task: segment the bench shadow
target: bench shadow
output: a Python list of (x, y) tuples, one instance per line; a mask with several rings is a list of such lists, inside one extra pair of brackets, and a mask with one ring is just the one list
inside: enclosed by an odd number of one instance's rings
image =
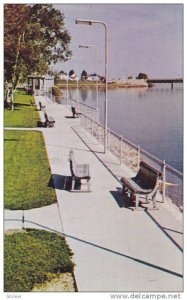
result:
[[(50, 179), (48, 183), (48, 187), (50, 187), (54, 189), (56, 189), (68, 191), (72, 191), (72, 177), (70, 176), (61, 175), (57, 174), (53, 174)], [(80, 184), (79, 180), (76, 180), (75, 182), (74, 191), (80, 191)]]
[(67, 118), (74, 119), (78, 117), (69, 116), (65, 116), (65, 118)]
[(71, 176), (68, 176), (56, 174), (52, 174), (50, 179), (48, 183), (48, 187), (50, 187), (56, 189), (70, 191), (71, 189), (72, 181)]
[(115, 191), (110, 191), (111, 194), (117, 203), (120, 208), (128, 208), (132, 206), (132, 200), (127, 195), (123, 195), (122, 193), (122, 189), (121, 188), (117, 188), (117, 190)]
[(31, 104), (23, 103), (17, 103), (19, 102), (15, 103), (14, 104), (15, 107), (27, 106), (27, 107), (31, 106)]
[(5, 138), (4, 141), (5, 142), (16, 142), (20, 140), (18, 139), (9, 139)]

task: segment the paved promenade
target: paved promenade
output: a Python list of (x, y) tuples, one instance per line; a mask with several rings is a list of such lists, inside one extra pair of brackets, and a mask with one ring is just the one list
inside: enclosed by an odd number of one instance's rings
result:
[[(183, 216), (179, 209), (167, 200), (163, 204), (158, 197), (158, 210), (139, 211), (134, 212), (124, 206), (123, 197), (120, 192), (121, 186), (119, 179), (125, 175), (130, 176), (134, 174), (125, 166), (121, 166), (115, 157), (110, 154), (103, 154), (103, 147), (80, 127), (80, 119), (67, 118), (71, 116), (70, 109), (62, 105), (52, 103), (43, 97), (39, 97), (46, 106), (47, 111), (56, 121), (55, 127), (36, 129), (43, 131), (57, 195), (57, 204), (46, 207), (24, 211), (25, 227), (53, 230), (66, 235), (68, 244), (74, 253), (73, 259), (76, 265), (75, 270), (76, 281), (79, 292), (134, 292), (138, 291), (157, 292), (181, 292), (183, 288), (183, 250), (183, 224), (182, 220)], [(64, 189), (65, 178), (70, 175), (68, 157), (70, 149), (74, 150), (77, 162), (90, 164), (92, 181), (90, 193), (78, 192), (69, 192)], [(22, 228), (23, 211), (11, 211), (5, 210), (5, 229)], [(150, 202), (149, 207), (153, 207)]]

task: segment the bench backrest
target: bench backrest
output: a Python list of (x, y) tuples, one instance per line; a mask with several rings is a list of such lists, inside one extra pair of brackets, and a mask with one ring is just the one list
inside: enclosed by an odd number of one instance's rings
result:
[(44, 115), (46, 122), (49, 122), (48, 116), (46, 112), (44, 112)]
[(48, 116), (48, 115), (45, 111), (44, 113), (45, 121), (50, 124), (56, 123), (55, 122), (55, 121), (52, 116)]
[(133, 179), (141, 188), (146, 189), (154, 189), (154, 188), (156, 185), (158, 180), (161, 176), (161, 172), (157, 170), (145, 162), (143, 161), (141, 161), (139, 170), (137, 174)]
[(71, 107), (72, 113), (76, 113), (76, 108), (75, 107)]
[(39, 100), (39, 109), (42, 110), (42, 104)]
[(72, 150), (70, 150), (69, 157), (69, 159), (68, 159), (70, 163), (70, 167), (71, 175), (74, 176), (75, 176), (75, 171), (74, 173), (76, 162), (75, 163), (75, 158), (74, 151)]

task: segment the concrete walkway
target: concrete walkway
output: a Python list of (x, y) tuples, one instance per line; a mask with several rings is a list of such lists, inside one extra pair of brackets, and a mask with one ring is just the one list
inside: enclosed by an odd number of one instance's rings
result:
[[(165, 203), (161, 203), (158, 197), (158, 204), (159, 210), (151, 210), (134, 212), (124, 206), (123, 197), (120, 193), (121, 187), (119, 180), (124, 174), (132, 177), (132, 171), (125, 166), (121, 166), (112, 154), (102, 154), (103, 147), (80, 127), (80, 119), (66, 118), (72, 114), (67, 107), (52, 103), (44, 97), (39, 97), (46, 106), (46, 110), (56, 121), (55, 128), (40, 128), (44, 135), (48, 155), (54, 180), (58, 202), (50, 206), (26, 211), (5, 211), (5, 229), (22, 228), (22, 218), (24, 212), (24, 227), (46, 229), (65, 234), (69, 245), (74, 253), (73, 259), (76, 265), (75, 270), (75, 276), (79, 293), (84, 291), (91, 292), (125, 292), (130, 291), (179, 292), (183, 291), (183, 280), (182, 276), (183, 270), (183, 224), (182, 220), (183, 216), (179, 209), (167, 200)], [(70, 176), (68, 157), (70, 149), (74, 149), (77, 162), (90, 163), (92, 180), (91, 193), (77, 192), (69, 192), (64, 189), (64, 181), (66, 176)]]

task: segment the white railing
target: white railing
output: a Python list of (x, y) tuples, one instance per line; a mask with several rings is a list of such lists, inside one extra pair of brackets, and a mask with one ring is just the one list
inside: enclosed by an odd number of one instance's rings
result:
[[(118, 158), (120, 163), (129, 166), (133, 171), (138, 171), (140, 159), (145, 161), (163, 173), (162, 198), (164, 203), (165, 198), (167, 197), (171, 199), (173, 203), (179, 207), (183, 206), (183, 174), (172, 167), (159, 159), (142, 148), (114, 132), (108, 128), (107, 135), (108, 133), (108, 142), (107, 149), (111, 152)], [(87, 105), (83, 103), (77, 101), (73, 99), (65, 99), (62, 97), (61, 103), (66, 104), (70, 106), (76, 106), (81, 114), (81, 126), (87, 131), (94, 137), (102, 144), (104, 145), (104, 126), (98, 122), (98, 111)]]

